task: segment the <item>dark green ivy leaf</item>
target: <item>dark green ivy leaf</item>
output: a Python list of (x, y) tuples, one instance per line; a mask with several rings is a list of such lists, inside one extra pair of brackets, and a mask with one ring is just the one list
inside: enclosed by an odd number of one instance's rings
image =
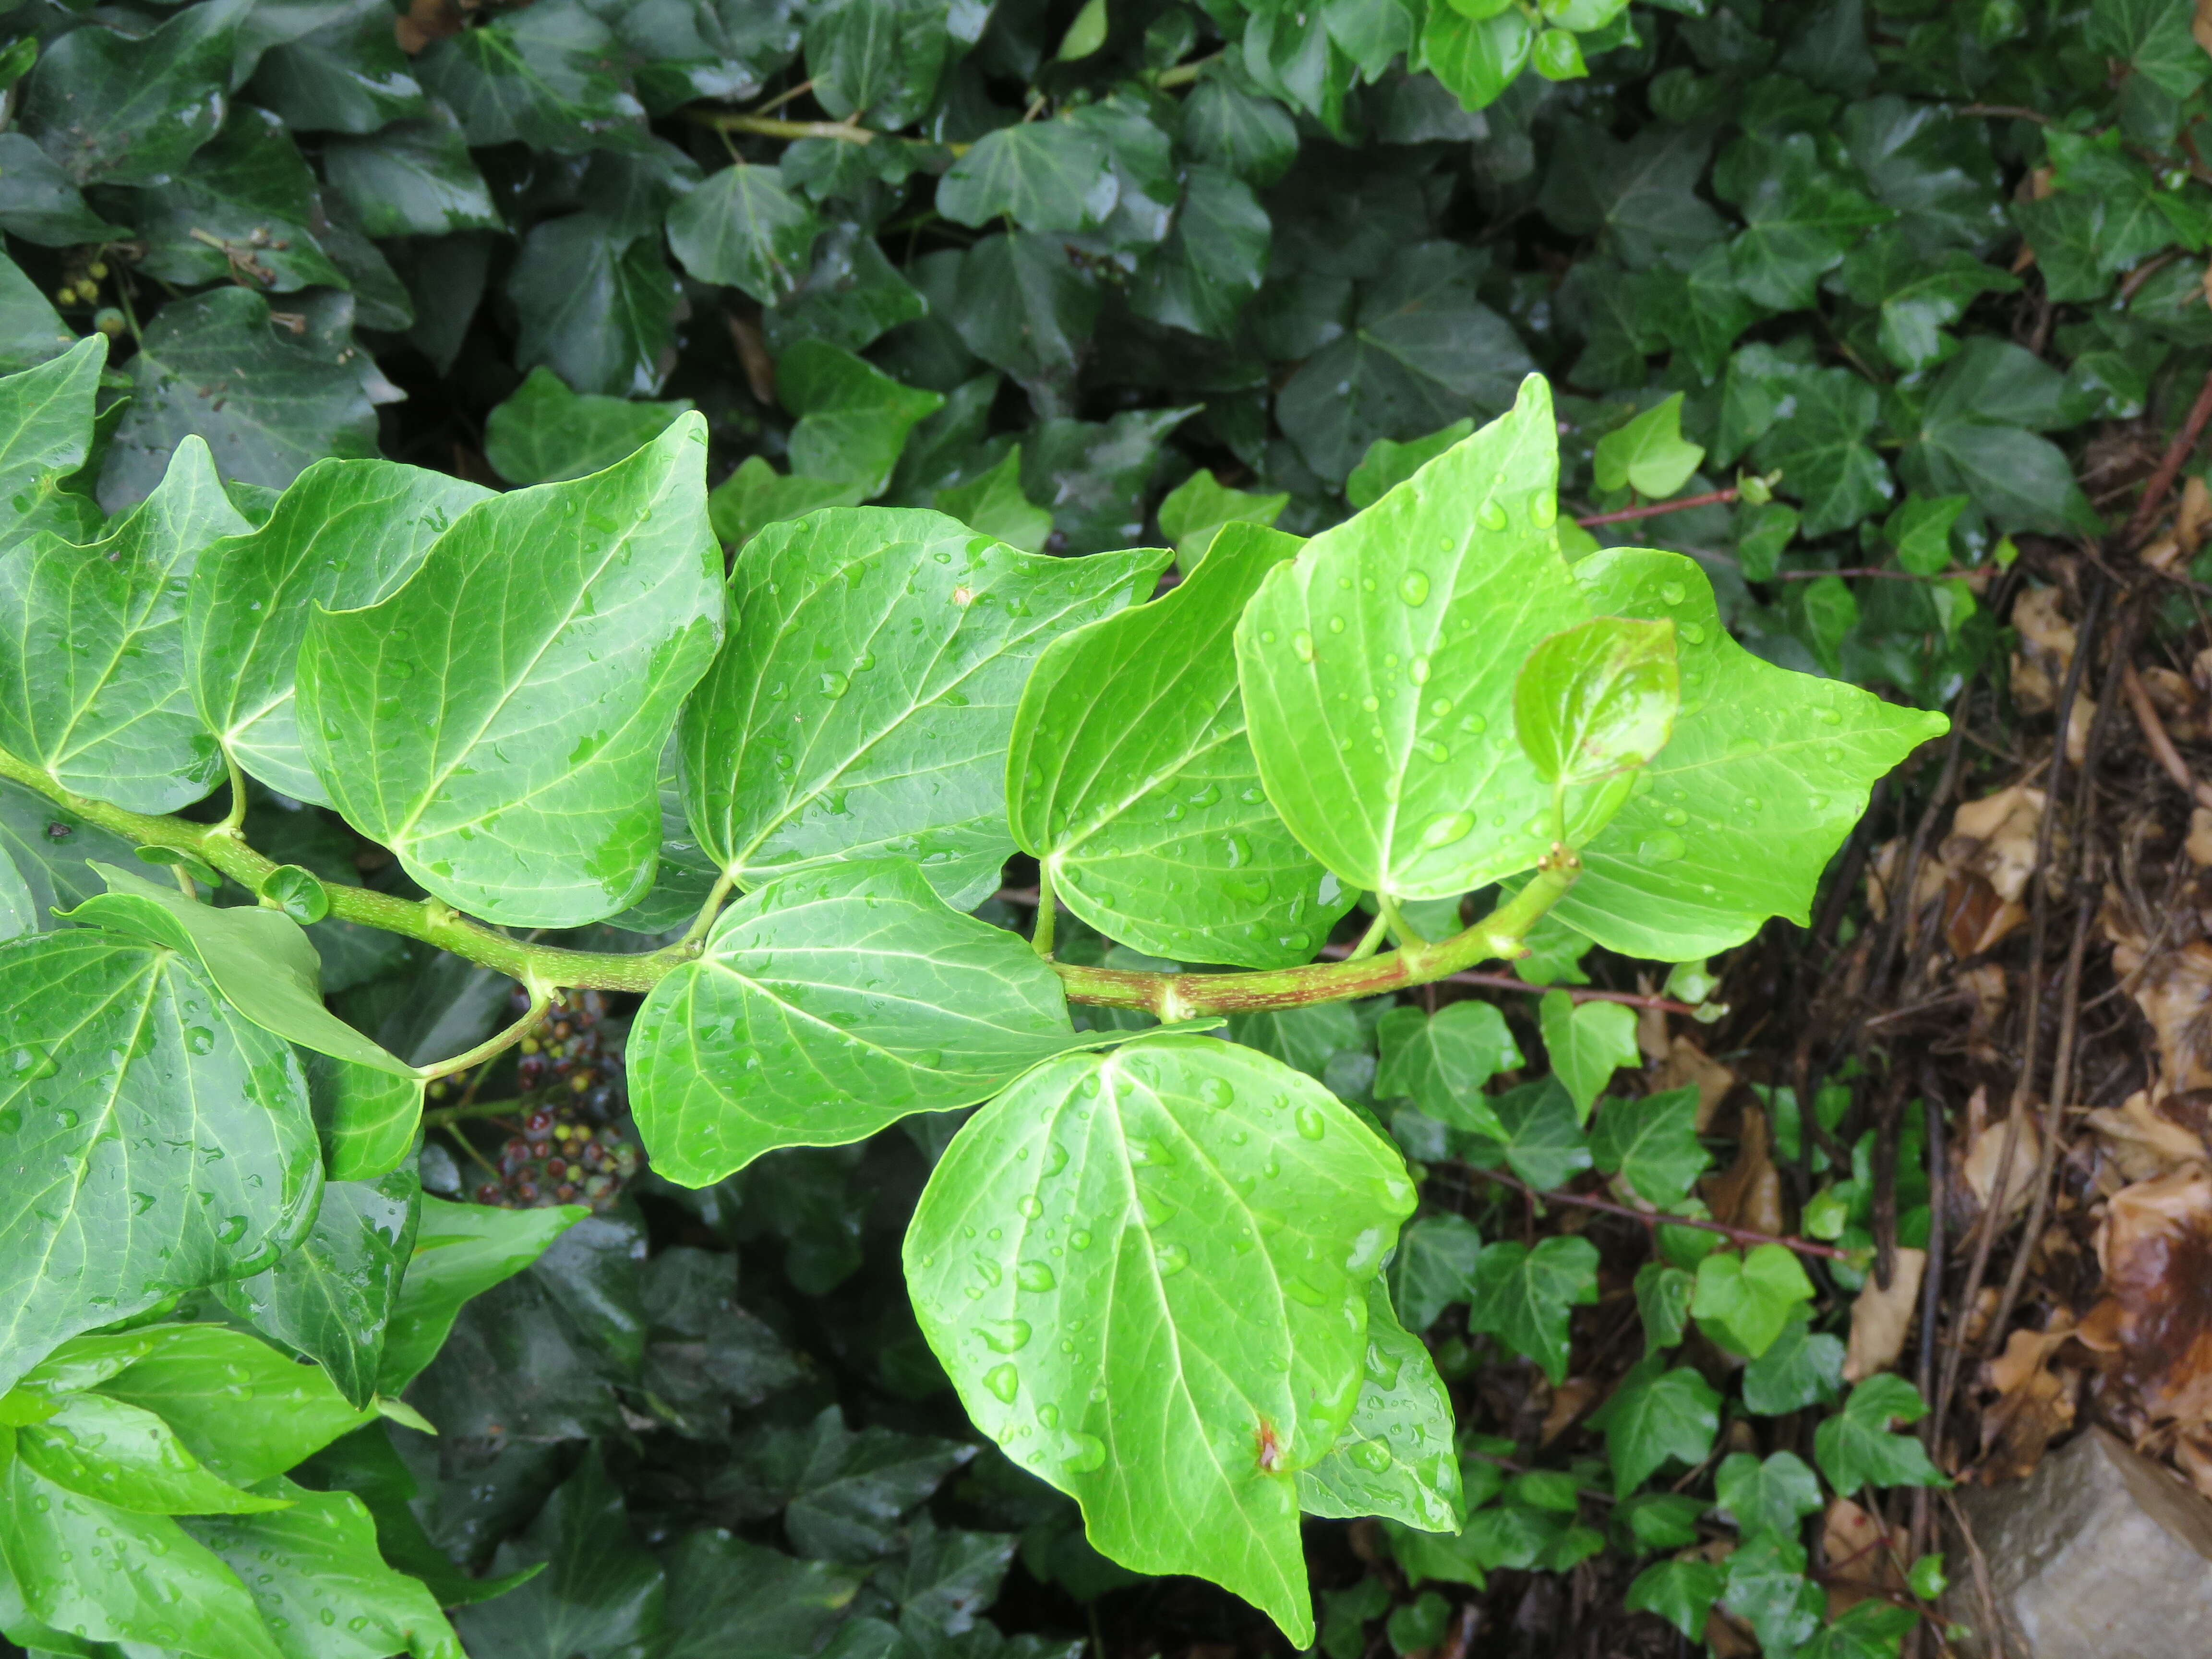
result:
[(324, 169), (332, 188), (353, 205), (366, 234), (374, 236), (439, 236), (464, 230), (498, 230), (505, 228), (453, 117), (443, 104), (434, 103), (422, 118), (392, 123), (364, 138), (331, 137), (325, 142)]
[(738, 164), (714, 173), (678, 201), (667, 217), (670, 246), (688, 271), (701, 281), (734, 286), (766, 305), (794, 289), (804, 275), (820, 225), (811, 209), (790, 195), (776, 167)]
[(520, 367), (549, 366), (579, 391), (616, 396), (647, 396), (658, 390), (671, 365), (680, 289), (661, 252), (659, 235), (634, 235), (600, 213), (583, 212), (542, 222), (527, 235), (507, 287), (520, 322), (515, 356)]
[(642, 107), (608, 69), (612, 33), (592, 13), (574, 0), (550, 0), (545, 3), (493, 15), (482, 27), (468, 28), (432, 43), (415, 61), (422, 86), (452, 107), (471, 148), (517, 142), (564, 154), (603, 148), (637, 148), (645, 142)]
[(576, 1654), (625, 1655), (640, 1652), (663, 1628), (665, 1573), (631, 1531), (620, 1492), (608, 1478), (595, 1445), (519, 1540), (501, 1544), (492, 1566), (501, 1574), (543, 1562), (545, 1570), (493, 1605), (461, 1609), (454, 1620), (474, 1659), (566, 1659)]
[(253, 0), (211, 0), (183, 8), (143, 36), (95, 23), (70, 30), (46, 50), (27, 84), (22, 111), (23, 125), (76, 183), (147, 184), (173, 175), (222, 125), (228, 110), (234, 40)]
[(374, 453), (376, 422), (358, 362), (340, 362), (337, 354), (274, 321), (266, 301), (246, 289), (229, 286), (168, 303), (147, 327), (141, 349), (128, 365), (135, 392), (110, 447), (100, 481), (100, 500), (112, 510), (141, 499), (156, 485), (179, 444), (189, 434), (204, 438), (224, 477), (280, 489), (314, 460), (326, 456), (362, 457)]

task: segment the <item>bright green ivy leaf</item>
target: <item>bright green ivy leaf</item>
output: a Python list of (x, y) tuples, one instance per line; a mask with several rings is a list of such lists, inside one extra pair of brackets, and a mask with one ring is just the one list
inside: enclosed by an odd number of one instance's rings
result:
[(1176, 548), (1180, 567), (1187, 576), (1202, 559), (1216, 530), (1231, 523), (1247, 522), (1264, 526), (1272, 526), (1291, 500), (1287, 494), (1258, 495), (1219, 485), (1210, 469), (1200, 469), (1162, 500), (1157, 512), (1161, 535)]
[(961, 484), (936, 489), (930, 501), (934, 509), (962, 521), (981, 534), (1027, 553), (1042, 553), (1054, 530), (1052, 514), (1031, 503), (1020, 487), (1021, 446), (1016, 443), (993, 468)]
[(1475, 424), (1472, 419), (1462, 419), (1425, 437), (1401, 443), (1383, 437), (1373, 441), (1362, 460), (1347, 477), (1346, 495), (1355, 511), (1364, 510), (1426, 465), (1472, 434)]
[(1449, 1003), (1431, 1015), (1413, 1006), (1394, 1008), (1376, 1024), (1380, 1057), (1374, 1090), (1378, 1098), (1410, 1097), (1427, 1115), (1460, 1129), (1507, 1138), (1484, 1092), (1484, 1085), (1498, 1072), (1516, 1068), (1525, 1062), (1500, 1011), (1492, 1003), (1472, 1000)]
[(1529, 58), (1535, 36), (1525, 15), (1511, 7), (1501, 8), (1478, 18), (1457, 5), (1431, 4), (1419, 44), (1419, 67), (1427, 69), (1468, 111), (1480, 110), (1492, 103), (1510, 86)]
[(1692, 1087), (1656, 1093), (1638, 1100), (1607, 1100), (1598, 1113), (1590, 1146), (1597, 1170), (1623, 1178), (1639, 1197), (1664, 1212), (1677, 1207), (1711, 1160), (1697, 1137), (1698, 1090)]
[(1683, 697), (1672, 738), (1604, 833), (1582, 851), (1583, 874), (1555, 908), (1559, 917), (1614, 951), (1665, 960), (1694, 959), (1747, 939), (1771, 915), (1806, 923), (1817, 879), (1863, 811), (1873, 781), (1948, 726), (1943, 716), (1893, 706), (1850, 685), (1780, 670), (1750, 655), (1728, 636), (1701, 569), (1685, 556), (1644, 550), (1608, 550), (1574, 567), (1593, 609), (1610, 614), (1674, 618)]
[(49, 473), (71, 473), (86, 461), (94, 437), (94, 398), (106, 364), (107, 343), (104, 336), (94, 334), (50, 362), (0, 379), (0, 486), (13, 501)]
[(579, 478), (617, 464), (659, 436), (692, 404), (686, 399), (655, 403), (574, 392), (553, 371), (541, 365), (532, 369), (515, 392), (489, 412), (485, 422), (484, 453), (494, 468), (510, 483), (520, 486)]
[(1513, 412), (1475, 434), (1354, 519), (1310, 540), (1296, 559), (1276, 568), (1249, 605), (1236, 634), (1253, 747), (1270, 798), (1296, 835), (1348, 885), (1413, 898), (1449, 897), (1534, 863), (1551, 840), (1541, 813), (1552, 793), (1511, 737), (1511, 683), (1529, 648), (1589, 615), (1556, 549), (1556, 438), (1547, 388), (1532, 376)]
[(659, 839), (657, 762), (680, 704), (708, 664), (720, 629), (720, 557), (705, 519), (705, 422), (694, 413), (624, 463), (587, 478), (501, 495), (464, 513), (392, 596), (362, 610), (317, 610), (307, 626), (298, 689), (300, 729), (317, 775), (349, 822), (394, 852), (415, 879), (450, 902), (484, 919), (526, 926), (574, 926), (620, 912), (649, 886)]
[(1559, 842), (1577, 846), (1598, 831), (1626, 799), (1637, 770), (1665, 746), (1680, 698), (1673, 624), (1602, 616), (1551, 635), (1531, 650), (1514, 683), (1514, 734), (1540, 778), (1552, 786), (1553, 827)]
[(1392, 1310), (1390, 1295), (1379, 1275), (1367, 1285), (1367, 1354), (1357, 1404), (1342, 1438), (1324, 1458), (1297, 1474), (1299, 1503), (1306, 1513), (1345, 1517), (1376, 1515), (1431, 1533), (1455, 1533), (1466, 1521), (1450, 1401), (1424, 1343), (1401, 1327)]
[(419, 1580), (388, 1567), (380, 1552), (377, 1527), (361, 1499), (350, 1492), (313, 1491), (283, 1480), (271, 1483), (291, 1507), (266, 1514), (194, 1520), (184, 1526), (246, 1582), (286, 1659), (378, 1659), (403, 1651), (416, 1659), (463, 1659), (463, 1649), (430, 1593)]
[(636, 1018), (629, 1048), (634, 1111), (656, 1169), (684, 1185), (708, 1185), (781, 1145), (838, 1145), (863, 1138), (912, 1112), (953, 1109), (987, 1097), (1036, 1062), (1083, 1039), (1069, 1025), (1059, 976), (1017, 935), (948, 908), (911, 861), (881, 859), (844, 862), (771, 882), (722, 911), (697, 961), (678, 967), (654, 987)]
[(1683, 486), (1705, 456), (1704, 447), (1682, 438), (1680, 428), (1684, 394), (1677, 392), (1598, 440), (1594, 453), (1594, 476), (1599, 489), (1611, 491), (1628, 488), (1642, 496), (1656, 501), (1670, 497)]
[(216, 539), (248, 528), (231, 505), (204, 443), (186, 439), (158, 487), (105, 538), (82, 547), (52, 535), (30, 536), (0, 552), (0, 744), (66, 789), (143, 812), (167, 813), (204, 796), (222, 772), (216, 741), (199, 720), (185, 681), (184, 593), (198, 558)]
[(80, 904), (68, 917), (82, 926), (100, 927), (182, 952), (194, 961), (234, 1011), (291, 1042), (397, 1076), (414, 1078), (412, 1068), (328, 1012), (319, 988), (319, 961), (313, 944), (300, 926), (276, 909), (247, 906), (217, 908), (185, 898), (179, 890), (112, 866), (93, 866), (108, 890)]
[(1671, 1459), (1688, 1468), (1700, 1463), (1711, 1449), (1719, 1426), (1720, 1396), (1695, 1370), (1684, 1365), (1662, 1371), (1648, 1362), (1640, 1365), (1607, 1402), (1602, 1425), (1616, 1494), (1626, 1497)]
[(1728, 1350), (1754, 1358), (1766, 1352), (1788, 1322), (1794, 1305), (1811, 1300), (1814, 1290), (1792, 1251), (1781, 1244), (1761, 1244), (1740, 1255), (1731, 1251), (1716, 1251), (1698, 1262), (1691, 1312), (1709, 1335)]
[(0, 1469), (0, 1555), (23, 1607), (41, 1623), (91, 1641), (143, 1644), (155, 1649), (252, 1659), (288, 1659), (258, 1613), (255, 1603), (233, 1571), (166, 1516), (135, 1514), (78, 1496), (43, 1479), (25, 1459), (11, 1458)]
[(152, 1515), (241, 1513), (280, 1508), (285, 1500), (244, 1492), (205, 1469), (161, 1419), (149, 1411), (94, 1391), (62, 1395), (52, 1415), (16, 1430), (15, 1453), (43, 1479), (75, 1494), (135, 1513)]
[(1399, 1158), (1318, 1084), (1263, 1056), (1204, 1037), (1143, 1039), (1111, 1055), (1069, 1055), (1038, 1068), (971, 1119), (936, 1167), (905, 1240), (906, 1273), (923, 1328), (976, 1424), (1024, 1467), (1079, 1499), (1093, 1545), (1136, 1571), (1197, 1572), (1267, 1609), (1297, 1646), (1313, 1638), (1293, 1475), (1334, 1448), (1353, 1412), (1365, 1362), (1365, 1285), (1413, 1197)]
[[(0, 944), (0, 1001), (6, 1070), (0, 1082), (0, 1123), (14, 1122), (17, 1158), (3, 1180), (6, 1223), (0, 1225), (0, 1382), (11, 1382), (64, 1337), (150, 1308), (173, 1293), (259, 1270), (296, 1238), (311, 1217), (321, 1174), (305, 1085), (289, 1047), (223, 1004), (195, 969), (172, 952), (83, 928)], [(171, 1143), (183, 1138), (197, 1152), (179, 1159)], [(147, 1121), (164, 1126), (160, 1141), (142, 1133)]]
[(973, 905), (994, 889), (1013, 843), (1006, 819), (1006, 758), (1017, 702), (1037, 656), (1057, 634), (1116, 611), (1150, 587), (1169, 556), (1151, 550), (1066, 559), (1020, 554), (936, 513), (864, 508), (830, 513), (763, 532), (739, 552), (729, 580), (730, 636), (685, 711), (682, 728), (686, 814), (707, 855), (747, 885), (829, 860), (896, 855), (914, 858), (956, 908)]
[(1547, 993), (1539, 1004), (1540, 1027), (1553, 1074), (1567, 1095), (1577, 1120), (1587, 1123), (1593, 1103), (1610, 1081), (1615, 1069), (1641, 1064), (1636, 1042), (1634, 1010), (1623, 1004), (1595, 1000), (1577, 1004), (1568, 992), (1554, 990)]
[(799, 418), (790, 436), (790, 463), (798, 475), (853, 483), (865, 496), (878, 494), (886, 486), (912, 427), (943, 405), (940, 394), (905, 386), (849, 352), (823, 342), (808, 340), (793, 346), (777, 365), (777, 391), (786, 408)]
[(1921, 1443), (1912, 1437), (1888, 1431), (1893, 1420), (1911, 1424), (1926, 1415), (1928, 1408), (1913, 1383), (1887, 1371), (1869, 1377), (1855, 1385), (1840, 1411), (1826, 1417), (1815, 1430), (1814, 1454), (1820, 1468), (1840, 1494), (1854, 1497), (1863, 1486), (1944, 1486), (1949, 1483), (1929, 1461)]
[(1306, 962), (1355, 896), (1302, 848), (1267, 801), (1248, 738), (1231, 640), (1251, 595), (1299, 546), (1294, 538), (1241, 523), (1220, 537), (1203, 565), (1168, 593), (1061, 636), (1040, 655), (1017, 710), (1006, 763), (1008, 813), (1018, 846), (1038, 858), (1060, 899), (1089, 925), (1139, 950), (1176, 960), (1223, 962), (1260, 969)]
[(1716, 1474), (1715, 1502), (1735, 1522), (1741, 1536), (1747, 1541), (1765, 1535), (1795, 1539), (1802, 1516), (1820, 1512), (1825, 1505), (1819, 1480), (1812, 1468), (1795, 1455), (1785, 1451), (1772, 1454), (1763, 1461), (1749, 1453), (1735, 1453), (1723, 1460)]
[(756, 454), (747, 458), (709, 494), (709, 520), (719, 540), (732, 549), (740, 548), (767, 526), (803, 517), (824, 507), (858, 506), (863, 492), (859, 485), (840, 481), (778, 474), (765, 459)]
[(185, 644), (195, 704), (220, 744), (254, 776), (295, 799), (328, 805), (327, 795), (308, 765), (298, 724), (295, 690), (301, 645), (317, 605), (339, 611), (377, 605), (402, 586), (453, 520), (490, 492), (459, 479), (384, 460), (319, 460), (292, 483), (263, 525), (210, 546), (197, 565), (185, 605)]
[[(210, 1323), (160, 1328), (162, 1340), (98, 1385), (100, 1394), (142, 1408), (163, 1419), (200, 1463), (238, 1486), (252, 1486), (268, 1480), (375, 1415), (349, 1406), (319, 1368), (300, 1364), (252, 1335), (224, 1325)], [(240, 1410), (240, 1401), (252, 1401), (252, 1410)]]
[(1476, 1264), (1468, 1320), (1470, 1331), (1494, 1334), (1512, 1351), (1534, 1362), (1555, 1386), (1565, 1379), (1567, 1369), (1569, 1310), (1596, 1302), (1598, 1252), (1588, 1240), (1571, 1235), (1540, 1238), (1533, 1248), (1514, 1240), (1488, 1244)]
[(1802, 1305), (1791, 1309), (1789, 1319), (1776, 1340), (1745, 1368), (1741, 1384), (1747, 1408), (1761, 1415), (1778, 1415), (1833, 1401), (1839, 1391), (1845, 1348), (1837, 1336), (1811, 1331), (1809, 1310)]

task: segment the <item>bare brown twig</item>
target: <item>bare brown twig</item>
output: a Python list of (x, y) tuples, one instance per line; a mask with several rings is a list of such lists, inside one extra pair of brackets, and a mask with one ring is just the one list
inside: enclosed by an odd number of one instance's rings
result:
[(1561, 1190), (1544, 1191), (1501, 1171), (1456, 1161), (1450, 1167), (1516, 1190), (1532, 1200), (1555, 1202), (1632, 1219), (1651, 1229), (1667, 1224), (1715, 1233), (1741, 1245), (1778, 1244), (1797, 1254), (1848, 1262), (1852, 1260), (1852, 1254), (1838, 1247), (1790, 1236), (1774, 1235), (1705, 1218), (1644, 1212), (1609, 1200)]

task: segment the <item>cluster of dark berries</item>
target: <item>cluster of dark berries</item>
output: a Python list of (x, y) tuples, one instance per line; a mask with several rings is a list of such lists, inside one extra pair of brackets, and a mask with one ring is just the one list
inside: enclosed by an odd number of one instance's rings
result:
[[(570, 991), (555, 1001), (519, 1045), (516, 1082), (523, 1131), (507, 1140), (498, 1158), (499, 1180), (482, 1182), (475, 1196), (482, 1203), (519, 1208), (581, 1202), (598, 1209), (608, 1207), (641, 1165), (638, 1148), (626, 1133), (626, 1095), (620, 1051), (600, 1028), (605, 1003), (597, 991)], [(527, 1006), (518, 989), (518, 1016)]]

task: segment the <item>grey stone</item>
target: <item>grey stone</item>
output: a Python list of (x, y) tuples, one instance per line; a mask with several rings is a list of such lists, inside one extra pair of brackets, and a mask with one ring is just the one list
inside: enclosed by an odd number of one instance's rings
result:
[[(2185, 1659), (2212, 1653), (2212, 1502), (2106, 1430), (2095, 1427), (2045, 1458), (2031, 1478), (2002, 1486), (1964, 1489), (1957, 1498), (1985, 1559), (2004, 1630), (2006, 1659)], [(1956, 1622), (1975, 1628), (1985, 1623), (1967, 1556), (1954, 1539), (1948, 1565), (1953, 1581), (1944, 1610)], [(1978, 1659), (1998, 1651), (1978, 1633), (1958, 1650)]]

